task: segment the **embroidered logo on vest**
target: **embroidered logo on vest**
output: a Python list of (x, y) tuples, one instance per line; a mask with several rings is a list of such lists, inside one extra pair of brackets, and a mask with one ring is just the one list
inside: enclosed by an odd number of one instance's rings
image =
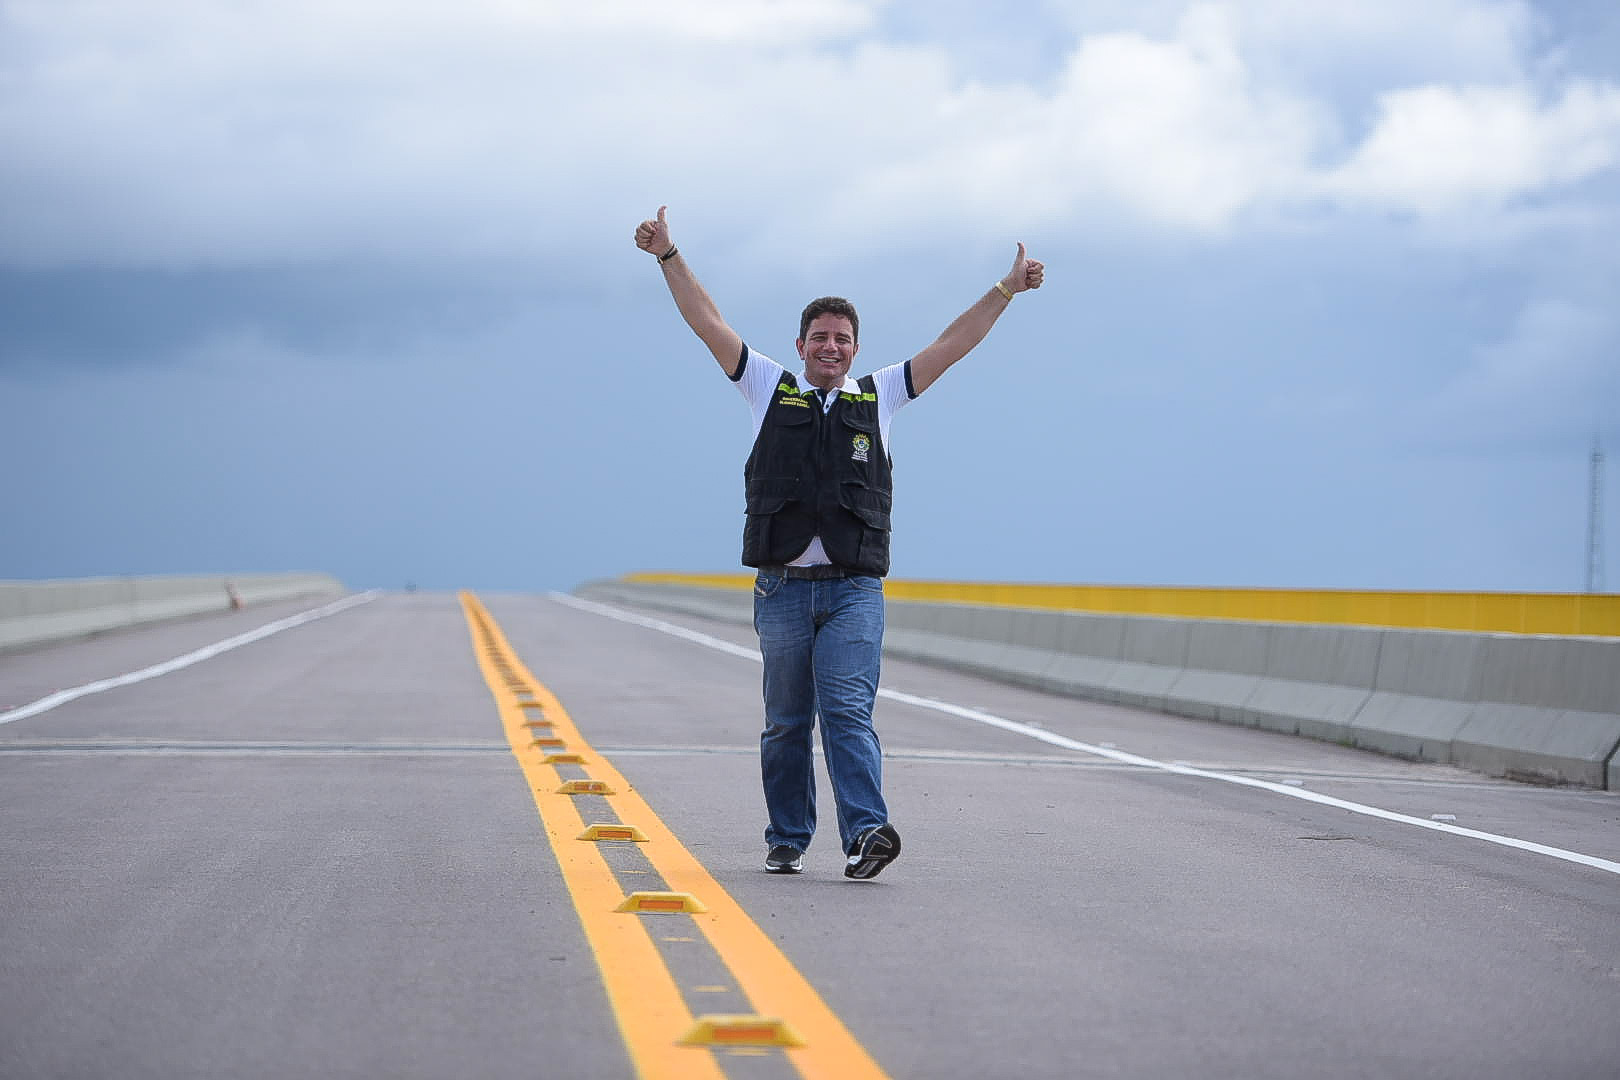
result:
[(852, 460), (859, 462), (867, 462), (871, 443), (870, 437), (865, 434), (854, 434), (852, 441), (853, 452)]

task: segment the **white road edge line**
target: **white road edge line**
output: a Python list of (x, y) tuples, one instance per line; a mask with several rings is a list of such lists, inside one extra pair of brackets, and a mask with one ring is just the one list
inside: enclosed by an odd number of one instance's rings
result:
[[(976, 709), (880, 687), (877, 693), (881, 698), (974, 721), (1054, 745), (1145, 768), (1250, 787), (1393, 822), (1475, 839), (1548, 856), (1620, 875), (1620, 862), (1510, 837), (1416, 817), (1316, 793), (1305, 789), (1242, 776), (1173, 764), (1086, 743)], [(674, 624), (574, 596), (553, 592), (551, 598), (578, 609), (658, 631), (740, 657), (762, 662), (760, 652)]]
[(349, 596), (325, 606), (281, 619), (244, 633), (201, 648), (176, 658), (137, 671), (59, 691), (43, 698), (0, 714), (0, 725), (35, 716), (82, 697), (151, 679), (189, 666), (288, 629), (335, 614), (373, 599), (379, 594), (374, 590)]

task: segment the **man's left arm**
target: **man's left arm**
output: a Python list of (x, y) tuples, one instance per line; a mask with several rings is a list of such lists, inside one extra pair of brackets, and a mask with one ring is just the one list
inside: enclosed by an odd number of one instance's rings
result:
[(1024, 243), (1019, 242), (1012, 269), (970, 307), (954, 320), (936, 340), (910, 360), (913, 390), (919, 395), (952, 365), (980, 343), (1017, 293), (1040, 287), (1044, 271), (1043, 264), (1027, 257)]

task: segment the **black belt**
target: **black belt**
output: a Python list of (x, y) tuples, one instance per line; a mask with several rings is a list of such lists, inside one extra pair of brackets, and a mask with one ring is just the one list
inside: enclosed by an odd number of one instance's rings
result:
[(823, 580), (857, 576), (857, 572), (852, 571), (830, 564), (819, 564), (810, 566), (787, 565), (767, 565), (758, 568), (761, 573), (774, 574), (794, 579)]

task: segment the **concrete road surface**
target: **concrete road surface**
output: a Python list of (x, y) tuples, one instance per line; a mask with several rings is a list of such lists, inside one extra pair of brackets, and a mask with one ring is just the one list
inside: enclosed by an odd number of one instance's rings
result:
[[(1067, 700), (894, 661), (883, 686), (947, 708), (879, 701), (888, 795), (905, 853), (874, 882), (846, 882), (823, 776), (823, 829), (799, 878), (765, 875), (757, 757), (759, 668), (745, 630), (661, 614), (689, 637), (542, 596), (481, 596), (516, 656), (560, 701), (576, 726), (802, 975), (884, 1074), (897, 1078), (1242, 1077), (1620, 1078), (1620, 795), (1522, 786), (1289, 737)], [(568, 876), (554, 851), (454, 595), (388, 595), (142, 681), (84, 695), (18, 720), (6, 715), (51, 694), (155, 665), (313, 606), (279, 605), (113, 634), (0, 658), (0, 1077), (633, 1077), (637, 1071), (609, 997)], [(675, 915), (620, 915), (647, 926), (692, 1013), (747, 1011), (729, 971)], [(790, 1051), (725, 1047), (687, 1051), (726, 1077), (791, 1077), (804, 1070)], [(1061, 740), (1204, 770), (1179, 772), (1081, 751)], [(1437, 819), (1499, 840), (1418, 826)], [(1307, 802), (1278, 788), (1331, 796), (1343, 804)]]

